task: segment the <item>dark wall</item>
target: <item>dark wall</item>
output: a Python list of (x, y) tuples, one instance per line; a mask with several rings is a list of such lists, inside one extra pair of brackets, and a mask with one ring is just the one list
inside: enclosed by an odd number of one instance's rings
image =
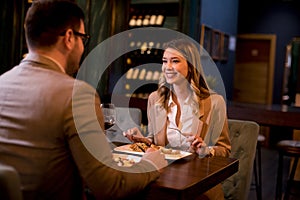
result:
[[(253, 33), (276, 34), (277, 38), (276, 45), (276, 54), (274, 78), (273, 103), (281, 103), (282, 86), (285, 57), (285, 46), (295, 37), (300, 36), (300, 2), (297, 0), (266, 0), (262, 1), (256, 0), (249, 1), (227, 0), (191, 0), (186, 8), (189, 14), (188, 19), (183, 19), (189, 22), (187, 27), (181, 27), (192, 37), (198, 41), (197, 37), (201, 37), (198, 24), (200, 19), (200, 25), (203, 23), (228, 34), (234, 38), (239, 33)], [(1, 12), (0, 53), (0, 74), (6, 71), (19, 62), (24, 52), (24, 42), (20, 36), (23, 34), (23, 23), (25, 10), (27, 9), (24, 1), (18, 0), (2, 1), (0, 7)], [(88, 14), (87, 19), (87, 30), (92, 36), (91, 43), (87, 51), (91, 50), (94, 46), (108, 37), (118, 32), (118, 24), (113, 27), (110, 24), (112, 10), (117, 9), (119, 4), (115, 4), (111, 1), (76, 0)], [(216, 61), (216, 63), (223, 79), (226, 91), (227, 100), (232, 100), (235, 56), (235, 51), (230, 49), (228, 61), (224, 62)], [(195, 8), (195, 5), (200, 5), (200, 10)], [(121, 6), (128, 5), (129, 0)]]
[(0, 1), (0, 20), (1, 18), (0, 25), (0, 74), (4, 73), (11, 68), (19, 63), (22, 58), (23, 53), (25, 53), (24, 50), (25, 41), (19, 36), (24, 34), (23, 27), (24, 20), (25, 14), (25, 10), (27, 10), (28, 5), (22, 0), (12, 0), (8, 1)]
[[(237, 0), (234, 0), (225, 4), (222, 0), (186, 0), (181, 1), (184, 15), (182, 17), (182, 32), (192, 37), (198, 42), (200, 39), (200, 19), (203, 19), (204, 23), (210, 24), (214, 27), (231, 35), (235, 35), (237, 20), (236, 14)], [(8, 70), (17, 64), (18, 64), (26, 50), (24, 37), (23, 36), (23, 31), (24, 16), (27, 10), (28, 6), (24, 1), (18, 0), (13, 0), (11, 1), (1, 1), (1, 30), (6, 30), (0, 32), (0, 42), (1, 46), (0, 53), (0, 74)], [(99, 1), (91, 0), (76, 0), (85, 12), (86, 16), (85, 25), (86, 23), (86, 31), (92, 36), (89, 44), (86, 49), (84, 57), (98, 44), (110, 36), (128, 28), (122, 26), (127, 19), (118, 17), (117, 13), (120, 15), (120, 13), (128, 11), (129, 0), (117, 1), (119, 0), (109, 1), (103, 0)], [(228, 99), (231, 99), (232, 84), (233, 76), (233, 68), (234, 52), (230, 52), (228, 61), (225, 63), (216, 63), (218, 66), (225, 84)], [(105, 91), (108, 89), (105, 83), (108, 81), (106, 76), (104, 83), (99, 85), (101, 91)], [(123, 72), (110, 71), (109, 73), (118, 74)], [(224, 17), (216, 17), (215, 13), (219, 13)], [(120, 16), (127, 16), (129, 13), (125, 13)]]
[(292, 38), (295, 37), (300, 36), (300, 1), (295, 1), (272, 0), (264, 1), (253, 0), (251, 1), (240, 1), (239, 9), (238, 24), (238, 33), (252, 33), (275, 34), (277, 38), (276, 45), (276, 55), (274, 75), (273, 103), (277, 104), (281, 103), (282, 90), (284, 69), (286, 45), (291, 42)]
[[(238, 0), (202, 0), (201, 9), (201, 23), (205, 24), (213, 28), (226, 33), (235, 38), (237, 34), (237, 30), (238, 4)], [(225, 87), (226, 92), (226, 96), (228, 100), (232, 100), (233, 84), (234, 74), (235, 54), (235, 50), (229, 50), (228, 60), (225, 62), (216, 61), (216, 64), (219, 70), (223, 80)]]

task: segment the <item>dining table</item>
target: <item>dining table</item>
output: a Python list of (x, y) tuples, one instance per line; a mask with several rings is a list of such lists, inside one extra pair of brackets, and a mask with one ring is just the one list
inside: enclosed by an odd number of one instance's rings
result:
[(268, 105), (248, 103), (232, 102), (228, 102), (227, 110), (228, 118), (232, 119), (247, 120), (253, 121), (258, 123), (262, 127), (261, 130), (266, 130), (265, 127), (266, 127), (268, 131), (262, 134), (266, 137), (265, 145), (271, 147), (275, 147), (278, 141), (283, 140), (289, 140), (293, 139), (293, 134), (296, 133), (298, 134), (300, 131), (295, 132), (295, 130), (300, 130), (300, 107), (283, 105), (275, 104)]
[[(218, 184), (222, 183), (226, 179), (238, 172), (239, 166), (239, 160), (234, 158), (222, 157), (215, 156), (209, 157), (200, 157), (195, 153), (189, 153), (189, 154), (178, 159), (167, 159), (169, 165), (163, 169), (162, 169), (160, 177), (146, 188), (135, 196), (134, 199), (146, 200), (175, 199), (181, 200), (188, 199), (201, 199), (204, 193)], [(122, 147), (131, 143), (128, 139), (121, 134), (119, 130), (108, 130), (108, 135), (107, 133), (108, 140), (111, 144), (114, 153), (119, 153), (117, 149), (125, 150)], [(132, 152), (128, 154), (137, 155)]]
[(202, 199), (204, 193), (218, 184), (222, 183), (226, 179), (238, 172), (239, 164), (239, 160), (234, 158), (222, 157), (212, 156), (214, 157), (199, 157), (195, 152), (186, 156), (176, 160), (168, 160), (168, 166), (162, 169), (160, 177), (157, 180), (150, 184), (143, 190), (130, 199), (150, 200), (175, 199), (181, 200), (190, 199)]
[(249, 120), (257, 122), (260, 126), (267, 126), (271, 127), (280, 128), (300, 129), (300, 107), (291, 106), (275, 104), (268, 105), (256, 104), (245, 103), (229, 102), (227, 108), (228, 118), (244, 120)]
[(202, 194), (231, 176), (238, 171), (239, 161), (238, 159), (221, 157), (205, 157), (201, 158), (194, 153), (194, 154), (173, 162), (165, 168), (163, 170), (160, 176), (156, 181), (149, 185), (143, 193), (143, 199), (150, 199), (154, 200), (167, 199), (178, 199), (182, 200), (187, 199), (201, 199)]

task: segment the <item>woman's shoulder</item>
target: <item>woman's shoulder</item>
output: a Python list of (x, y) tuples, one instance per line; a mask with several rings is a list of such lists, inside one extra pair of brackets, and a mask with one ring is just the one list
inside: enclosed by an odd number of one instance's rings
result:
[(155, 91), (151, 93), (150, 94), (148, 98), (148, 106), (152, 106), (153, 105), (158, 101), (159, 97), (159, 95), (157, 91)]
[(217, 93), (211, 93), (210, 97), (213, 99), (215, 99), (224, 100), (223, 96)]
[(211, 94), (209, 99), (210, 99), (212, 104), (214, 105), (219, 104), (217, 105), (222, 105), (226, 106), (226, 104), (225, 100), (222, 95), (221, 95), (217, 93), (213, 93)]
[(157, 91), (152, 91), (154, 92), (151, 92), (148, 98), (148, 100), (158, 99), (159, 97), (159, 95)]
[(211, 101), (212, 104), (214, 108), (220, 108), (224, 109), (225, 108), (226, 110), (226, 104), (225, 100), (223, 96), (217, 93), (214, 93), (210, 95)]

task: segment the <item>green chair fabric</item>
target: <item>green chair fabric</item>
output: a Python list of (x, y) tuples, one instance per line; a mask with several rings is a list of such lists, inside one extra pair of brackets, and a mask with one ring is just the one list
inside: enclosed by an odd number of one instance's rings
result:
[(259, 125), (255, 122), (251, 121), (237, 120), (233, 119), (229, 119), (228, 123), (232, 148), (231, 153), (231, 157), (239, 159), (239, 171), (227, 179), (222, 183), (224, 194), (224, 198), (228, 200), (247, 200), (249, 194), (252, 177), (253, 168), (253, 164), (256, 153), (256, 148), (259, 131)]

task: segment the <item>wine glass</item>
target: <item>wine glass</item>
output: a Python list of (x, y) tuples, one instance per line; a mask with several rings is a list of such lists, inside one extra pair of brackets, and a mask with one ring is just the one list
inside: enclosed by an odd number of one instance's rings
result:
[(101, 108), (103, 113), (104, 119), (104, 125), (105, 130), (107, 130), (113, 126), (115, 124), (116, 120), (116, 112), (115, 105), (111, 103), (103, 103), (102, 105), (101, 103)]

